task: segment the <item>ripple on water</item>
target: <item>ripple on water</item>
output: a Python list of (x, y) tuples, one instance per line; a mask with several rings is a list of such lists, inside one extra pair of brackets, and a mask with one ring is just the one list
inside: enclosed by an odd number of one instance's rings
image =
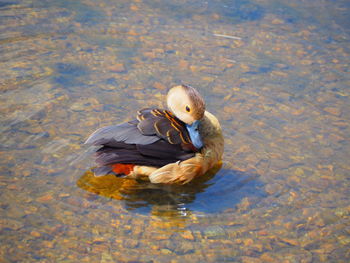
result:
[(251, 173), (236, 171), (225, 167), (217, 172), (217, 168), (206, 175), (186, 185), (181, 186), (177, 185), (159, 185), (120, 178), (110, 175), (100, 178), (94, 177), (91, 171), (88, 171), (79, 178), (77, 185), (81, 188), (90, 192), (106, 197), (121, 200), (125, 208), (130, 211), (143, 214), (155, 213), (158, 215), (166, 214), (167, 215), (186, 216), (192, 214), (208, 215), (228, 211), (232, 212), (232, 208), (241, 202), (245, 197), (255, 201), (250, 203), (251, 206), (266, 195), (263, 189), (263, 184), (259, 179), (258, 175)]

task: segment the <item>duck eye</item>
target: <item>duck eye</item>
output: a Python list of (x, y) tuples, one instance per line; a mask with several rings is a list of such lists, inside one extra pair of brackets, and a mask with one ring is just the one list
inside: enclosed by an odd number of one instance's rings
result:
[(189, 106), (185, 106), (187, 107), (185, 108), (187, 112), (190, 112), (190, 107)]

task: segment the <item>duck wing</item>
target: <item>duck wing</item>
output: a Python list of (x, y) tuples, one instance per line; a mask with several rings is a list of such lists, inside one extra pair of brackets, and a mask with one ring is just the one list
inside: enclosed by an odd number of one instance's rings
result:
[(148, 145), (143, 145), (119, 143), (114, 145), (114, 147), (104, 146), (96, 152), (96, 162), (99, 166), (103, 166), (110, 165), (118, 163), (123, 164), (130, 164), (160, 167), (170, 163), (186, 160), (194, 156), (194, 152), (187, 152), (183, 150), (180, 145), (172, 145), (162, 140), (156, 142)]
[(169, 111), (156, 109), (143, 109), (137, 113), (137, 120), (117, 125), (109, 126), (101, 128), (96, 131), (86, 140), (85, 144), (91, 144), (97, 146), (102, 146), (96, 153), (96, 162), (101, 169), (102, 173), (106, 173), (111, 170), (102, 167), (118, 163), (123, 164), (130, 164), (151, 166), (160, 167), (167, 164), (188, 159), (194, 156), (196, 150), (192, 144), (188, 133), (184, 123), (179, 120)]
[(186, 128), (185, 124), (169, 111), (168, 110), (152, 109), (143, 109), (138, 112), (137, 118), (139, 122), (137, 125), (138, 128), (143, 135), (156, 135), (161, 138), (167, 141), (168, 143), (173, 144), (192, 145), (190, 137)]
[(104, 127), (97, 130), (89, 136), (89, 137), (85, 142), (85, 144), (91, 144), (96, 146), (101, 145), (109, 146), (113, 147), (113, 145), (119, 142), (123, 142), (126, 144), (136, 144), (145, 145), (153, 143), (159, 140), (160, 137), (153, 135), (145, 135), (141, 133), (137, 126), (139, 122), (136, 120), (130, 122)]

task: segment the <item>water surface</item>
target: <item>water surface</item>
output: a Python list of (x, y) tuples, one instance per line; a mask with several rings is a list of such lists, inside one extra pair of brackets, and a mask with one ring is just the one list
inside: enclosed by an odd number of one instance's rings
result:
[[(350, 25), (349, 14), (350, 4), (346, 0), (324, 1), (225, 0), (221, 1), (114, 1), (104, 0), (54, 1), (11, 0), (0, 2), (0, 153), (0, 187), (1, 191), (0, 254), (2, 262), (177, 262), (349, 262), (349, 214), (350, 104), (349, 97)], [(92, 149), (82, 144), (88, 135), (97, 128), (133, 119), (138, 108), (154, 106), (163, 108), (167, 88), (181, 83), (192, 85), (198, 89), (207, 102), (207, 109), (219, 118), (225, 135), (225, 150), (222, 167), (218, 167), (205, 176), (185, 186), (165, 186), (111, 177), (94, 178), (89, 170), (93, 166)]]

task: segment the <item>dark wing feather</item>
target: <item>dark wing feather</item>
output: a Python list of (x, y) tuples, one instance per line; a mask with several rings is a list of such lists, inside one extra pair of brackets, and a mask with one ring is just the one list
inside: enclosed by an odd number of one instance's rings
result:
[[(153, 125), (157, 133), (157, 135), (166, 140), (170, 142), (168, 143), (172, 143), (168, 140), (168, 132), (172, 131), (175, 132), (176, 132), (167, 118), (159, 118), (159, 120), (155, 121)], [(174, 144), (180, 144), (181, 142), (181, 140), (179, 136), (177, 136), (177, 139), (179, 140), (172, 140), (176, 143)]]
[(154, 142), (160, 139), (157, 135), (151, 136), (143, 135), (139, 130), (135, 122), (130, 122), (117, 125), (109, 126), (101, 128), (96, 131), (86, 140), (85, 144), (102, 145), (109, 145), (109, 143), (122, 142), (129, 144), (149, 144)]
[(156, 109), (145, 109), (138, 112), (137, 120), (131, 122), (105, 127), (97, 130), (86, 140), (86, 144), (100, 145), (102, 146), (96, 153), (96, 162), (98, 165), (94, 173), (98, 176), (111, 172), (111, 165), (116, 163), (142, 165), (158, 167), (171, 163), (188, 159), (195, 155), (195, 149), (191, 142), (190, 138), (184, 123), (179, 120), (169, 111)]
[(177, 144), (182, 142), (181, 138), (178, 136), (178, 132), (174, 130), (168, 130), (167, 133), (167, 138), (169, 142), (169, 143), (173, 144)]
[(194, 156), (194, 152), (190, 151), (183, 150), (181, 146), (182, 145), (176, 145), (170, 144), (164, 140), (160, 140), (152, 144), (146, 145), (137, 145), (137, 148), (140, 153), (145, 156), (149, 156), (155, 158), (162, 158), (167, 159), (172, 161), (170, 162), (175, 162), (179, 160), (185, 160)]
[(172, 113), (166, 110), (154, 109), (144, 109), (140, 111), (139, 110), (137, 118), (139, 122), (137, 126), (142, 134), (147, 135), (156, 135), (172, 144), (192, 144), (187, 130), (184, 123), (173, 115)]
[(139, 122), (137, 126), (137, 127), (142, 134), (145, 135), (156, 135), (156, 132), (154, 128), (154, 123), (155, 119), (153, 118), (147, 118), (149, 119), (144, 119), (140, 121)]
[(159, 167), (181, 160), (185, 160), (194, 156), (194, 152), (187, 152), (181, 149), (180, 145), (172, 145), (162, 140), (160, 140), (152, 144), (146, 145), (124, 145), (120, 144), (119, 148), (105, 146), (99, 149), (96, 153), (96, 163), (100, 166), (104, 166), (113, 164), (118, 163), (122, 163), (126, 164), (129, 163), (137, 165), (145, 165)]

